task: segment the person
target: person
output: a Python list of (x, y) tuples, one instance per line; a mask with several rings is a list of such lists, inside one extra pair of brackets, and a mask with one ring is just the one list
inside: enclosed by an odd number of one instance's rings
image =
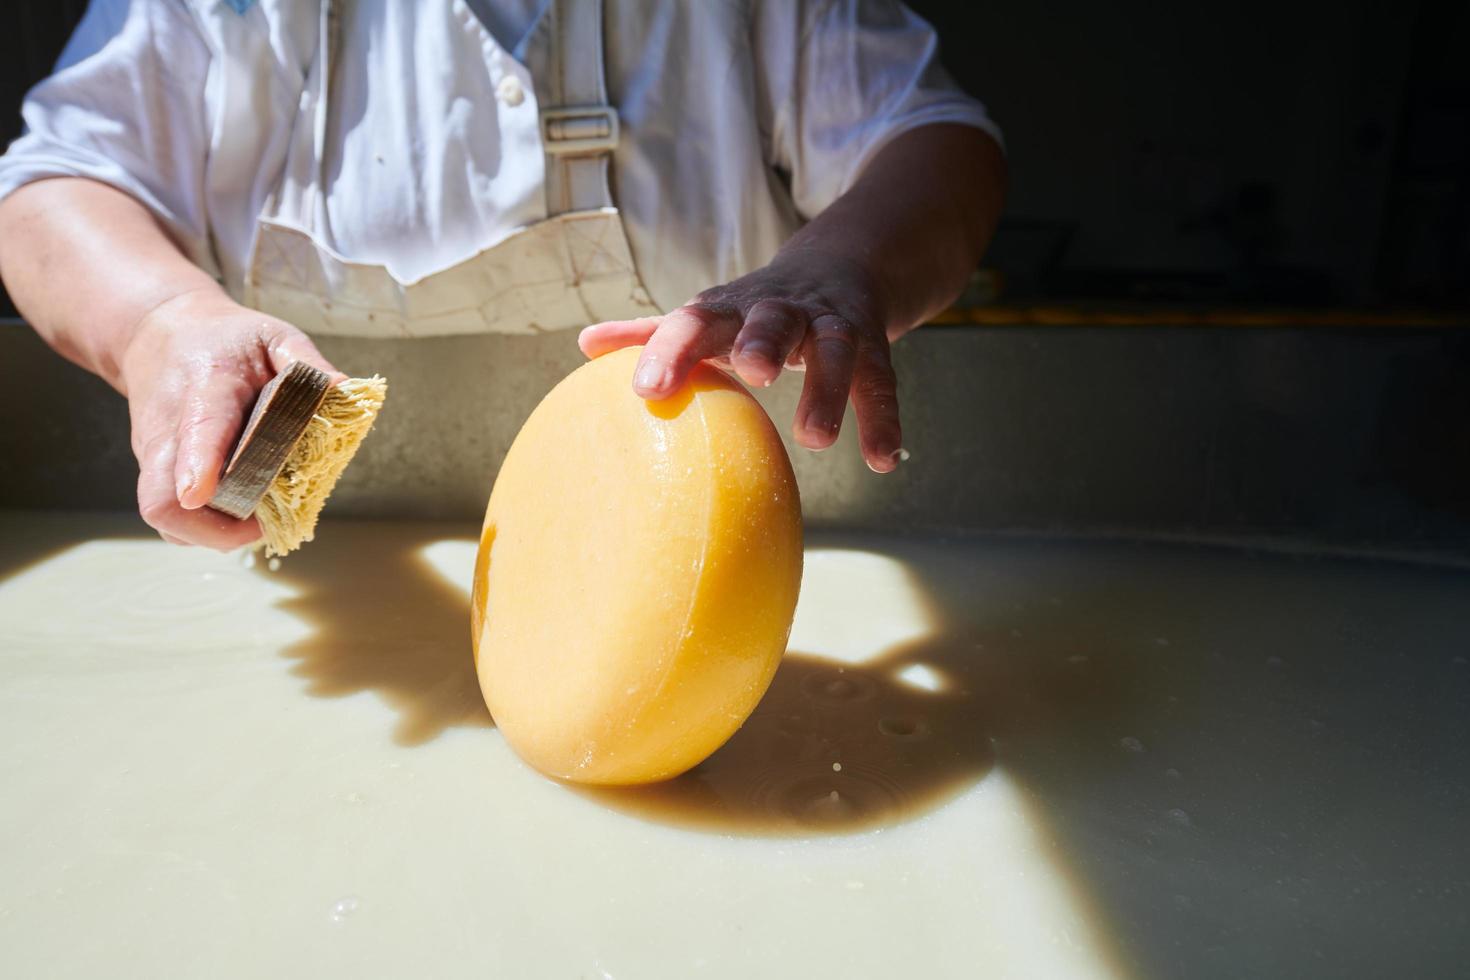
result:
[(696, 362), (712, 359), (759, 387), (789, 368), (806, 371), (792, 437), (811, 450), (832, 445), (850, 400), (865, 462), (880, 474), (897, 466), (902, 438), (889, 343), (952, 302), (977, 264), (999, 214), (1006, 175), (999, 134), (982, 105), (957, 90), (938, 65), (935, 31), (896, 0), (419, 0), (93, 0), (51, 75), (24, 99), (25, 134), (0, 159), (0, 275), (23, 316), (57, 352), (106, 379), (128, 400), (141, 516), (168, 541), (229, 549), (254, 542), (259, 528), (206, 508), (227, 453), (260, 387), (294, 359), (334, 372), (307, 335), (422, 336), (484, 331), (529, 333), (577, 326), (587, 356), (643, 344), (633, 386), (649, 400), (673, 394)]

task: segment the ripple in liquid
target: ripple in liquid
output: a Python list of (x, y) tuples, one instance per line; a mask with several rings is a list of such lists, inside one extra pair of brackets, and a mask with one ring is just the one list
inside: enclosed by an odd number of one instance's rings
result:
[(929, 725), (921, 718), (903, 715), (884, 717), (878, 723), (878, 729), (881, 734), (893, 739), (908, 741), (914, 741), (927, 738), (931, 731)]
[(803, 694), (809, 699), (822, 704), (841, 705), (858, 703), (873, 698), (877, 685), (861, 672), (831, 669), (815, 671), (802, 680), (800, 687)]
[(117, 581), (107, 593), (96, 597), (94, 602), (122, 619), (137, 623), (165, 623), (171, 625), (192, 622), (199, 623), (230, 616), (249, 599), (250, 583), (244, 576), (216, 573), (207, 579), (195, 568), (160, 567), (137, 563), (129, 576)]
[(810, 826), (829, 827), (875, 821), (902, 810), (908, 803), (906, 794), (881, 770), (847, 764), (839, 771), (834, 771), (828, 763), (795, 763), (788, 768), (769, 770), (760, 776), (751, 790), (752, 803), (760, 810), (773, 816)]

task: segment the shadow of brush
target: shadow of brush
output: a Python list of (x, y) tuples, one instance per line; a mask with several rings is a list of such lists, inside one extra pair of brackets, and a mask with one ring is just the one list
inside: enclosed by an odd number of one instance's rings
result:
[(343, 697), (369, 690), (377, 694), (398, 714), (393, 741), (406, 746), (425, 744), (453, 727), (490, 727), (492, 722), (481, 695), (471, 654), (468, 595), (424, 560), (425, 547), (446, 539), (467, 539), (460, 525), (339, 523), (311, 545), (284, 559), (276, 575), (298, 591), (280, 605), (315, 628), (310, 636), (284, 649), (282, 655), (297, 662), (292, 673), (309, 681), (307, 693), (320, 697)]

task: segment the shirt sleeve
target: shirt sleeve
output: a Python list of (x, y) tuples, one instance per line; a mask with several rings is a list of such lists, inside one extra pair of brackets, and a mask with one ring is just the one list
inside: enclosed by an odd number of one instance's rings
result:
[(26, 130), (0, 158), (0, 199), (33, 180), (64, 176), (85, 177), (112, 185), (149, 207), (194, 262), (212, 268), (204, 202), (204, 181), (209, 139), (204, 97), (211, 60), (209, 49), (185, 0), (93, 0), (64, 50), (53, 74), (28, 91), (21, 108)]
[(937, 35), (928, 23), (896, 0), (810, 0), (767, 4), (755, 24), (761, 61), (761, 88), (771, 101), (769, 148), (773, 166), (789, 175), (793, 200), (800, 213), (808, 219), (823, 210), (853, 184), (869, 161), (893, 138), (916, 127), (937, 123), (961, 124), (981, 129), (1000, 142), (1002, 136), (983, 105), (960, 90), (939, 64)]

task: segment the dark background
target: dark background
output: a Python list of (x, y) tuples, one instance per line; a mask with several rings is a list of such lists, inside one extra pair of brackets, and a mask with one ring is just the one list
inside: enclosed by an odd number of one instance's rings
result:
[(1014, 178), (1007, 221), (989, 261), (1037, 273), (1024, 285), (1050, 295), (1109, 295), (1267, 302), (1452, 304), (1465, 301), (1470, 274), (1470, 4), (1448, 0), (1343, 0), (1334, 4), (1239, 0), (1186, 3), (1117, 0), (1111, 3), (976, 4), (920, 0), (912, 4), (939, 27), (946, 64), (965, 87), (984, 98), (1007, 133)]
[[(985, 101), (1006, 133), (1013, 177), (1008, 213), (986, 263), (1005, 273), (1005, 298), (1159, 299), (1198, 302), (1463, 308), (1470, 294), (1470, 4), (1461, 0), (1340, 0), (1332, 3), (1255, 0), (980, 3), (957, 0), (912, 0), (910, 5), (938, 27), (945, 63), (962, 85)], [(0, 136), (6, 143), (18, 133), (22, 92), (47, 72), (85, 6), (84, 0), (20, 0), (0, 12)]]
[(1470, 5), (1461, 0), (1341, 0), (1333, 3), (1250, 0), (1173, 3), (1127, 0), (1104, 3), (973, 3), (915, 0), (911, 5), (938, 27), (947, 67), (966, 88), (985, 100), (1005, 132), (1014, 175), (1007, 218), (987, 261), (1013, 272), (1010, 286), (1053, 296), (1110, 296), (1321, 304), (1463, 305), (1470, 281)]

